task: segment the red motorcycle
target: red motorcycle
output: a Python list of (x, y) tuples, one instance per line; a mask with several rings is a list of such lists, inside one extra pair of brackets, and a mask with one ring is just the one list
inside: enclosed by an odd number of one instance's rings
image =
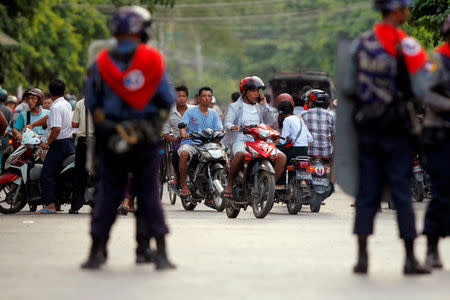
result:
[(226, 202), (226, 213), (229, 218), (236, 218), (242, 207), (245, 211), (248, 206), (252, 206), (255, 218), (264, 218), (270, 211), (273, 206), (275, 193), (275, 174), (274, 165), (277, 154), (276, 145), (272, 142), (267, 140), (274, 140), (279, 137), (279, 133), (263, 123), (257, 125), (243, 126), (242, 133), (251, 135), (255, 141), (245, 141), (245, 147), (247, 152), (244, 159), (244, 164), (242, 169), (237, 176), (233, 188), (233, 199)]

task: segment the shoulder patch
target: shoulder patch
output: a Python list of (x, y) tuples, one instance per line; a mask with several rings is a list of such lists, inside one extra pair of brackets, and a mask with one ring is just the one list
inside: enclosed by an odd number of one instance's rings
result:
[(415, 39), (411, 37), (407, 37), (403, 39), (402, 38), (401, 45), (403, 53), (409, 56), (414, 56), (418, 55), (421, 51), (421, 47), (418, 41)]

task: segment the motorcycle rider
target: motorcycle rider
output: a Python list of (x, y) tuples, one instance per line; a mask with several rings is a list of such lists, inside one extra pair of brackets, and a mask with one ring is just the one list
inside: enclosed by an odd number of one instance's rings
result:
[(442, 263), (439, 256), (438, 245), (439, 238), (449, 236), (450, 232), (450, 160), (448, 156), (450, 152), (450, 15), (448, 15), (443, 27), (444, 44), (440, 46), (432, 56), (433, 65), (431, 68), (431, 75), (429, 81), (430, 89), (429, 93), (425, 96), (425, 103), (429, 108), (425, 115), (424, 122), (424, 146), (428, 161), (427, 165), (431, 178), (431, 184), (432, 198), (428, 206), (425, 218), (424, 233), (427, 237), (427, 244), (426, 263), (429, 267), (436, 268), (443, 268)]
[[(412, 2), (411, 0), (374, 0), (375, 10), (381, 11), (383, 21), (375, 25), (374, 29), (366, 32), (354, 41), (351, 51), (352, 57), (346, 82), (345, 93), (355, 101), (356, 113), (354, 118), (358, 137), (359, 159), (359, 188), (356, 199), (356, 212), (354, 228), (358, 243), (358, 259), (353, 271), (358, 274), (366, 274), (368, 268), (367, 237), (373, 233), (374, 219), (378, 209), (382, 194), (382, 182), (387, 179), (396, 208), (400, 236), (404, 241), (406, 256), (403, 272), (407, 274), (423, 274), (431, 272), (418, 263), (414, 254), (414, 241), (417, 235), (415, 227), (415, 217), (411, 202), (412, 155), (413, 151), (410, 140), (410, 130), (411, 119), (405, 108), (410, 99), (422, 99), (426, 93), (426, 54), (417, 41), (398, 28), (408, 19), (408, 8)], [(402, 88), (409, 79), (412, 87)]]
[(189, 139), (189, 133), (194, 132), (199, 132), (205, 129), (209, 128), (215, 131), (221, 131), (223, 128), (220, 118), (214, 109), (209, 108), (213, 96), (211, 87), (201, 87), (198, 92), (199, 98), (199, 105), (188, 109), (181, 119), (179, 124), (183, 123), (187, 125), (186, 127), (180, 129), (180, 134), (182, 139), (180, 148), (179, 148), (178, 153), (180, 157), (179, 169), (180, 173), (181, 193), (184, 196), (189, 196), (190, 192), (186, 182), (188, 163), (192, 157), (197, 151), (193, 144), (197, 143)]
[[(12, 130), (14, 137), (20, 142), (22, 138), (21, 132), (25, 126), (35, 122), (49, 115), (50, 111), (41, 107), (43, 100), (45, 96), (42, 90), (38, 88), (33, 88), (26, 91), (23, 96), (24, 101), (26, 101), (30, 110), (21, 112), (16, 121)], [(33, 131), (37, 133), (41, 138), (42, 142), (46, 140), (47, 130), (41, 126), (33, 127)]]
[[(228, 176), (228, 184), (224, 191), (224, 198), (233, 198), (233, 181), (242, 167), (246, 151), (245, 148), (245, 141), (252, 141), (253, 137), (245, 135), (238, 130), (244, 125), (249, 125), (263, 123), (271, 126), (275, 126), (275, 117), (273, 112), (266, 100), (266, 97), (259, 91), (265, 88), (263, 81), (258, 76), (244, 77), (240, 82), (240, 89), (241, 97), (229, 106), (224, 123), (227, 134), (232, 137), (228, 139), (234, 142), (231, 148), (233, 156)], [(280, 178), (286, 163), (286, 156), (279, 150), (275, 163), (275, 178), (276, 182)]]
[(175, 181), (168, 183), (172, 186), (179, 189), (179, 163), (180, 159), (178, 154), (178, 150), (180, 147), (181, 138), (180, 131), (178, 125), (181, 119), (187, 110), (194, 106), (187, 104), (189, 92), (188, 88), (184, 85), (180, 85), (175, 87), (177, 94), (177, 100), (176, 105), (171, 108), (168, 119), (164, 125), (162, 130), (163, 138), (167, 141), (171, 143), (172, 149), (172, 165), (174, 169), (175, 175)]
[[(152, 17), (147, 9), (137, 6), (124, 6), (117, 9), (111, 18), (110, 31), (117, 41), (116, 45), (101, 52), (90, 70), (87, 85), (86, 102), (93, 115), (95, 129), (96, 153), (98, 161), (98, 188), (92, 215), (91, 230), (92, 244), (88, 259), (82, 266), (83, 269), (97, 269), (106, 262), (107, 254), (106, 245), (109, 239), (110, 231), (117, 214), (117, 209), (123, 199), (128, 182), (129, 173), (133, 174), (133, 190), (137, 197), (138, 207), (136, 214), (136, 237), (138, 245), (136, 251), (136, 263), (144, 263), (155, 262), (157, 270), (176, 268), (169, 260), (166, 253), (165, 237), (168, 231), (158, 193), (159, 187), (158, 173), (160, 145), (160, 129), (170, 108), (176, 100), (174, 91), (168, 80), (163, 55), (156, 49), (145, 44), (150, 38), (152, 26)], [(157, 252), (155, 258), (150, 249), (150, 238), (156, 238)]]
[[(281, 130), (280, 141), (281, 147), (279, 148), (286, 156), (288, 163), (290, 159), (300, 156), (308, 156), (308, 148), (311, 142), (313, 142), (313, 138), (307, 127), (301, 117), (294, 114), (294, 107), (291, 101), (287, 100), (282, 100), (278, 105), (279, 116), (278, 119), (279, 127)], [(284, 174), (280, 177), (279, 184), (285, 184), (285, 172), (282, 173)]]
[(329, 95), (323, 91), (318, 89), (311, 89), (303, 96), (306, 100), (308, 108), (301, 116), (313, 137), (313, 141), (309, 148), (308, 154), (312, 157), (319, 157), (331, 161), (334, 149), (333, 144), (335, 133), (335, 120), (331, 113), (327, 109), (329, 102)]

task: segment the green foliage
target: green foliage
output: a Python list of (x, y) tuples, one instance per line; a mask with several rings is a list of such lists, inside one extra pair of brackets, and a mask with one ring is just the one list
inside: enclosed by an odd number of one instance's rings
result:
[(450, 13), (450, 0), (417, 0), (411, 8), (411, 15), (407, 24), (411, 27), (412, 35), (416, 37), (428, 48), (432, 48), (439, 44), (442, 38), (441, 28), (446, 16)]
[[(2, 70), (6, 77), (5, 88), (12, 92), (21, 84), (26, 88), (36, 86), (46, 90), (49, 81), (56, 78), (64, 80), (67, 84), (69, 92), (79, 94), (85, 73), (87, 47), (91, 39), (98, 38), (103, 38), (107, 36), (106, 19), (104, 15), (88, 6), (57, 6), (63, 1), (53, 0), (42, 0), (38, 1), (8, 1), (8, 6), (0, 5), (0, 15), (4, 17), (0, 29), (17, 40), (21, 46), (16, 49), (2, 49), (0, 59)], [(77, 1), (81, 4), (88, 3), (88, 1)], [(16, 7), (12, 11), (11, 7)]]
[(0, 30), (11, 36), (20, 43), (20, 47), (16, 49), (4, 49), (0, 47), (0, 65), (1, 71), (5, 76), (5, 88), (13, 93), (20, 84), (27, 88), (36, 86), (46, 90), (50, 80), (57, 78), (64, 80), (68, 87), (68, 92), (80, 95), (82, 87), (82, 82), (86, 73), (87, 57), (87, 49), (92, 40), (110, 37), (107, 27), (107, 17), (96, 8), (101, 5), (110, 5), (113, 11), (114, 6), (134, 4), (142, 4), (154, 10), (156, 4), (163, 5), (173, 5), (174, 0), (150, 0), (134, 1), (112, 0), (74, 0), (70, 1), (56, 0), (0, 0)]

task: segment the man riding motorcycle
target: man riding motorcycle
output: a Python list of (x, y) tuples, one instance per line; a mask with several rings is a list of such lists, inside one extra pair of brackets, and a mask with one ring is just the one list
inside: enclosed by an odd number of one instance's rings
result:
[[(228, 183), (224, 193), (225, 198), (233, 198), (233, 182), (243, 164), (246, 151), (244, 145), (245, 141), (252, 141), (253, 137), (245, 135), (238, 130), (244, 125), (248, 125), (262, 123), (272, 126), (275, 124), (275, 116), (267, 102), (266, 97), (259, 91), (265, 88), (263, 81), (258, 76), (252, 76), (241, 79), (240, 88), (241, 97), (235, 102), (230, 105), (224, 123), (225, 128), (231, 136), (230, 140), (234, 141), (231, 149), (234, 156), (231, 165), (228, 176)], [(286, 157), (283, 153), (279, 152), (275, 162), (275, 180), (278, 180), (282, 173), (286, 163)]]
[[(42, 108), (42, 102), (45, 97), (44, 93), (39, 88), (33, 88), (26, 91), (23, 96), (24, 101), (28, 104), (30, 111), (22, 111), (19, 116), (13, 127), (12, 132), (16, 139), (20, 142), (22, 138), (21, 132), (25, 126), (29, 125), (34, 122), (39, 120), (48, 115), (50, 111)], [(41, 126), (37, 126), (33, 128), (34, 133), (35, 132), (45, 140), (46, 140), (46, 136), (47, 130)]]
[(197, 152), (196, 148), (191, 145), (197, 143), (189, 139), (189, 133), (194, 132), (199, 132), (205, 129), (209, 128), (215, 131), (220, 131), (223, 127), (220, 119), (216, 111), (209, 108), (212, 98), (212, 89), (208, 87), (203, 87), (198, 91), (200, 104), (198, 106), (188, 109), (184, 114), (179, 123), (184, 123), (188, 126), (180, 129), (180, 134), (182, 139), (180, 148), (179, 148), (178, 153), (180, 157), (179, 169), (180, 173), (181, 193), (184, 196), (190, 196), (190, 191), (186, 182), (188, 166), (190, 160)]

